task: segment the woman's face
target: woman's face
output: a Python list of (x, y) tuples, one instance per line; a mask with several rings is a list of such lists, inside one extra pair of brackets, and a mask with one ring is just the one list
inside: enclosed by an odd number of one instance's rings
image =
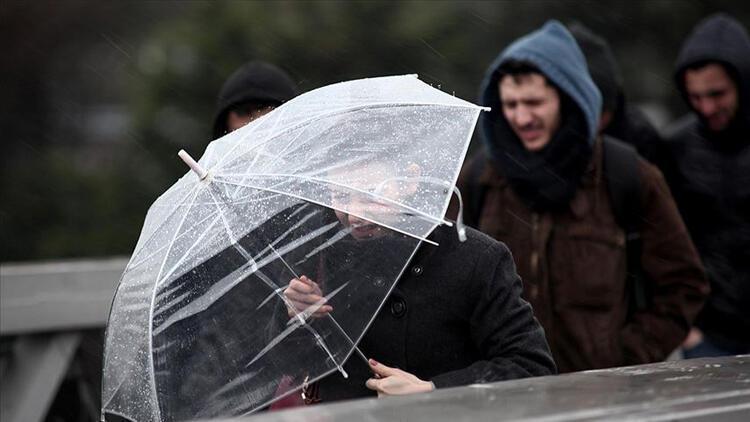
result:
[(344, 226), (351, 229), (351, 236), (357, 239), (377, 238), (391, 231), (386, 228), (371, 221), (378, 221), (386, 224), (399, 218), (401, 212), (398, 207), (388, 201), (398, 201), (408, 195), (413, 194), (416, 189), (416, 181), (405, 181), (399, 177), (384, 164), (373, 164), (353, 171), (348, 171), (344, 174), (340, 173), (340, 177), (333, 176), (338, 182), (348, 186), (356, 186), (361, 192), (350, 190), (340, 191), (333, 194), (332, 203), (337, 217)]
[[(374, 201), (369, 197), (364, 194), (338, 194), (334, 196), (333, 204), (336, 209), (335, 213), (340, 222), (346, 227), (351, 229), (351, 235), (356, 239), (376, 238), (385, 234), (387, 229), (366, 219), (358, 216), (366, 216), (374, 219), (378, 216), (377, 220), (382, 221), (382, 217), (388, 217), (388, 213), (393, 213), (393, 210), (380, 203)], [(345, 209), (349, 212), (340, 211), (340, 209)]]

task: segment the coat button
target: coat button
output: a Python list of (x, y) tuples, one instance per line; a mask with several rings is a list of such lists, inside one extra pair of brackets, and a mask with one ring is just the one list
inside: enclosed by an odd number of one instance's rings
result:
[(395, 317), (399, 318), (403, 316), (406, 312), (406, 306), (405, 302), (401, 299), (394, 299), (391, 304), (391, 312)]
[(417, 265), (413, 267), (412, 268), (412, 274), (416, 276), (418, 276), (422, 274), (423, 273), (423, 269), (421, 266)]

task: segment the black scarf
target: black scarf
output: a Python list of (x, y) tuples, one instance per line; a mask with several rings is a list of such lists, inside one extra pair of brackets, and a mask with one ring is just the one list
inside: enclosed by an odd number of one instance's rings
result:
[(541, 151), (531, 152), (526, 149), (503, 115), (494, 119), (490, 155), (499, 171), (506, 176), (515, 193), (533, 210), (541, 212), (558, 210), (564, 208), (572, 198), (587, 167), (592, 154), (592, 149), (587, 137), (587, 128), (583, 114), (570, 98), (560, 91), (562, 120), (559, 128), (547, 145)]

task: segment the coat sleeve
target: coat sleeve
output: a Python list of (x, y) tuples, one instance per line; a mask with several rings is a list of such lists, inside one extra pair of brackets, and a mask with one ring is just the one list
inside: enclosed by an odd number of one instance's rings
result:
[(621, 338), (625, 363), (636, 364), (663, 360), (680, 345), (709, 293), (709, 285), (698, 254), (691, 240), (668, 188), (660, 171), (652, 165), (641, 161), (640, 167), (642, 184), (641, 199), (644, 214), (641, 228), (642, 244), (641, 260), (643, 271), (652, 284), (648, 308), (634, 313), (622, 330)]
[(474, 311), (470, 319), (471, 338), (485, 359), (477, 361), (465, 368), (437, 375), (430, 380), (439, 388), (555, 374), (556, 370), (542, 327), (534, 317), (531, 306), (521, 298), (522, 284), (510, 252), (504, 244), (492, 241), (490, 247), (484, 247), (474, 269), (469, 285), (477, 292)]

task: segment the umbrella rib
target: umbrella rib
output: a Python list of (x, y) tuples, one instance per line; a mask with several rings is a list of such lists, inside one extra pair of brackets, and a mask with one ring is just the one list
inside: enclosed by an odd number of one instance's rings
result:
[[(309, 124), (310, 122), (334, 116), (362, 110), (371, 110), (385, 108), (418, 107), (438, 107), (455, 108), (478, 109), (485, 109), (469, 103), (465, 104), (423, 103), (411, 102), (413, 103), (394, 103), (384, 102), (378, 103), (363, 104), (355, 106), (348, 106), (315, 115), (282, 130), (253, 146), (247, 151), (249, 152), (287, 133)], [(238, 147), (241, 145), (246, 136), (255, 131), (255, 126), (248, 134), (244, 134), (238, 141), (222, 158), (218, 160), (214, 167), (218, 167), (224, 164), (224, 160)], [(283, 105), (279, 110), (284, 109)]]
[[(219, 218), (218, 215), (210, 224), (201, 236), (195, 242), (185, 253), (178, 263), (176, 263), (168, 273), (159, 281), (157, 281), (157, 285), (160, 284), (171, 275), (176, 268), (184, 262), (184, 259), (203, 238), (213, 226)], [(184, 293), (184, 294), (166, 304), (161, 310), (155, 313), (155, 316), (157, 316), (168, 310), (174, 304), (180, 302), (182, 297), (183, 297), (188, 293)], [(173, 288), (169, 290), (169, 295), (177, 290)]]
[[(347, 280), (347, 282), (315, 303), (306, 308), (304, 311), (295, 315), (296, 316), (302, 315), (306, 322), (312, 314), (325, 304), (351, 282)], [(362, 357), (365, 362), (369, 364), (368, 359), (337, 321), (330, 313), (326, 313), (326, 316), (353, 346), (354, 350), (357, 351), (359, 356)], [(343, 371), (342, 373), (346, 379), (346, 374)], [(291, 319), (288, 324), (292, 323)]]
[[(214, 204), (218, 209), (222, 219), (225, 229), (230, 237), (233, 245), (243, 256), (249, 262), (256, 262), (243, 246), (238, 243), (226, 219), (225, 214), (219, 205), (219, 199), (215, 196), (213, 191), (209, 188), (209, 193), (214, 200)], [(295, 315), (303, 326), (314, 335), (319, 346), (326, 352), (342, 374), (347, 379), (348, 375), (340, 364), (336, 361), (325, 342), (317, 331), (308, 325), (306, 322), (310, 314), (304, 315), (297, 314)], [(262, 271), (257, 271), (260, 278), (268, 284), (270, 282), (270, 287), (283, 299), (287, 306), (291, 304), (284, 294), (277, 293), (278, 285), (266, 277), (261, 277)], [(284, 259), (278, 253), (269, 242), (269, 247), (281, 260), (294, 275), (295, 273)], [(331, 298), (348, 284), (348, 282), (330, 294)], [(259, 354), (253, 362), (260, 357)], [(322, 302), (318, 307), (322, 306)], [(292, 305), (291, 309), (295, 309)]]
[[(219, 205), (219, 199), (216, 197), (211, 189), (208, 189), (209, 193), (213, 200), (213, 204), (216, 208), (220, 216), (225, 230), (229, 236), (232, 244), (236, 244), (238, 240), (235, 235), (233, 231), (230, 227), (226, 219), (226, 216), (223, 209)], [(221, 201), (224, 202), (226, 205), (226, 201)]]
[(399, 207), (412, 212), (430, 221), (441, 224), (449, 223), (442, 219), (438, 218), (412, 207), (398, 202), (384, 196), (367, 191), (331, 180), (311, 176), (297, 175), (285, 173), (256, 173), (252, 174), (230, 173), (225, 173), (217, 177), (223, 178), (229, 176), (254, 176), (260, 178), (289, 177), (287, 178), (299, 179), (319, 184), (327, 184), (336, 186), (351, 190)]
[[(190, 195), (195, 194), (200, 186), (200, 184), (196, 184), (187, 194), (184, 199), (180, 203), (174, 204), (172, 210), (169, 214), (164, 220), (165, 222), (175, 214), (179, 208), (189, 200)], [(148, 239), (144, 240), (142, 244), (139, 239), (138, 243), (144, 246), (151, 241), (162, 226), (167, 223), (162, 223), (159, 227), (155, 227), (152, 232)], [(138, 252), (135, 251), (128, 264), (126, 268), (130, 268), (131, 264), (136, 257)], [(139, 264), (144, 261), (142, 259)], [(157, 203), (154, 203), (153, 207)], [(148, 219), (148, 214), (146, 218)]]
[(322, 202), (291, 193), (269, 188), (260, 187), (255, 185), (243, 184), (215, 178), (213, 181), (217, 183), (222, 183), (232, 185), (237, 185), (245, 187), (274, 193), (295, 198), (331, 209), (352, 215), (402, 234), (430, 244), (435, 246), (439, 246), (437, 243), (425, 237), (418, 236), (403, 230), (384, 223), (378, 222), (363, 216)]
[[(333, 222), (318, 228), (297, 239), (293, 245), (286, 246), (282, 249), (287, 249), (305, 244), (310, 240), (328, 231), (337, 225), (337, 223)], [(283, 233), (279, 235), (277, 239), (269, 243), (268, 247), (260, 251), (257, 255), (264, 255), (268, 249), (273, 249), (273, 244), (277, 244), (288, 235), (301, 226), (319, 212), (316, 212), (310, 215), (306, 216), (289, 228)], [(284, 262), (284, 263), (293, 275), (294, 271)]]
[[(233, 272), (217, 282), (214, 286), (198, 298), (192, 301), (191, 305), (192, 309), (187, 309), (184, 307), (173, 314), (169, 317), (154, 330), (154, 335), (158, 335), (175, 323), (179, 321), (203, 311), (220, 298), (245, 278), (259, 269), (254, 263), (246, 263), (246, 264), (234, 270)], [(219, 286), (219, 290), (215, 292), (214, 288), (223, 280), (231, 276), (228, 286)], [(215, 296), (215, 298), (208, 302), (201, 302), (201, 299), (208, 296)], [(185, 310), (180, 314), (179, 312)]]
[[(148, 255), (142, 258), (138, 261), (128, 266), (128, 269), (136, 268), (157, 254), (169, 245), (164, 245), (159, 248), (153, 251)], [(203, 219), (197, 222), (198, 225), (210, 219), (215, 214), (210, 214)], [(176, 237), (178, 239), (185, 235), (184, 233)]]
[(329, 313), (325, 314), (334, 324), (339, 330), (347, 339), (351, 343), (354, 345), (354, 349), (363, 360), (369, 365), (369, 361), (362, 351), (358, 346), (345, 331), (334, 317)]
[[(225, 214), (219, 205), (219, 200), (211, 190), (209, 192), (214, 200), (213, 204), (217, 207), (218, 212), (220, 213), (225, 230), (228, 234), (233, 245), (239, 246), (242, 250), (243, 256), (255, 262), (255, 261), (252, 257), (248, 258), (250, 255), (238, 242), (238, 240), (227, 222)], [(295, 272), (277, 251), (273, 246), (273, 244), (281, 240), (281, 237), (274, 242), (269, 243), (268, 246), (281, 260), (284, 265), (289, 269), (292, 274), (295, 274)], [(288, 234), (292, 230), (302, 224), (307, 220), (313, 216), (311, 215), (306, 217), (288, 230), (284, 235)], [(329, 230), (327, 229), (323, 231)]]
[[(201, 306), (197, 309), (181, 314), (176, 314), (170, 317), (165, 321), (154, 331), (154, 335), (157, 335), (176, 322), (189, 316), (202, 311), (221, 297), (243, 279), (258, 270), (263, 268), (274, 259), (266, 258), (257, 261), (252, 258), (246, 258), (249, 262), (234, 271), (239, 271), (239, 275), (233, 278), (231, 282), (220, 290), (210, 292), (210, 296), (214, 298), (211, 302)], [(337, 223), (333, 223), (323, 227), (308, 235), (298, 241), (293, 247), (299, 246), (300, 242), (305, 243), (316, 236), (329, 230)], [(246, 250), (238, 250), (245, 258), (250, 255)], [(275, 293), (271, 293), (264, 301), (264, 303), (274, 297)], [(273, 291), (282, 291), (283, 287), (279, 287)], [(194, 303), (201, 299), (199, 297)]]
[[(251, 394), (244, 385), (244, 383), (253, 378), (262, 372), (265, 368), (262, 368), (256, 371), (251, 371), (242, 374), (211, 394), (211, 396), (206, 400), (206, 403), (197, 415), (206, 414), (211, 410), (210, 406), (215, 405), (223, 405), (221, 396), (238, 388), (238, 387), (242, 387), (242, 389), (247, 395)], [(237, 405), (240, 406), (249, 406), (245, 402)], [(233, 414), (236, 412), (231, 412), (228, 414)]]
[(157, 280), (157, 285), (162, 284), (167, 278), (171, 276), (174, 272), (185, 260), (185, 259), (208, 233), (217, 221), (220, 216), (216, 216), (200, 235), (193, 243), (185, 252), (182, 256), (167, 272), (160, 280)]
[[(331, 246), (347, 235), (351, 233), (352, 229), (351, 227), (344, 227), (325, 242), (306, 254), (304, 259), (308, 259), (312, 256), (327, 248)], [(301, 261), (297, 262), (298, 265)]]
[[(217, 160), (215, 167), (223, 164), (226, 158), (230, 156), (238, 147), (261, 127), (264, 120), (259, 120), (259, 124), (255, 125), (250, 124), (247, 129), (247, 133), (243, 133), (241, 137), (233, 145), (222, 157)], [(286, 109), (279, 107), (278, 113), (278, 117), (274, 116), (275, 119), (271, 128), (267, 129), (267, 131), (272, 132), (278, 126), (282, 116), (286, 113)], [(255, 146), (260, 147), (276, 137), (271, 137)], [(252, 147), (249, 152), (253, 151)], [(255, 159), (257, 162), (257, 154)]]
[[(244, 366), (247, 367), (251, 365), (263, 356), (296, 329), (301, 326), (305, 328), (314, 335), (316, 341), (327, 354), (332, 361), (346, 379), (348, 375), (340, 364), (336, 360), (330, 351), (325, 342), (316, 330), (307, 324), (307, 320), (314, 310), (305, 316), (305, 312), (295, 314), (293, 319), (288, 322), (289, 326), (278, 335), (247, 364)], [(275, 291), (279, 287), (271, 279), (260, 271), (257, 271), (259, 278)], [(329, 298), (332, 297), (348, 285), (348, 281), (323, 299), (319, 302), (324, 302)], [(278, 295), (289, 309), (295, 309), (287, 297), (279, 293)], [(317, 306), (322, 306), (322, 303)]]
[[(315, 230), (304, 237), (303, 239), (307, 238), (311, 239), (328, 231), (332, 228), (338, 224), (336, 223), (331, 223), (327, 225)], [(288, 287), (288, 284), (280, 287), (266, 297), (256, 308), (256, 310), (260, 308), (273, 298), (277, 293)], [(285, 262), (284, 262), (287, 267), (293, 275), (297, 278), (299, 278), (294, 270)], [(306, 240), (300, 244), (306, 243), (308, 241)], [(286, 235), (287, 233), (282, 234)]]
[[(287, 327), (278, 335), (252, 359), (244, 366), (246, 368), (256, 362), (283, 340), (288, 337), (295, 330), (300, 327), (303, 327), (312, 334), (315, 338), (316, 343), (322, 348), (344, 377), (348, 378), (349, 376), (341, 365), (336, 360), (318, 331), (312, 327), (307, 322), (311, 315), (349, 284), (348, 280), (338, 288), (308, 307), (304, 311), (295, 313), (293, 317), (287, 323)], [(290, 309), (295, 309), (294, 307), (285, 296), (280, 294), (284, 301)], [(344, 336), (354, 345), (348, 335)], [(276, 284), (269, 279), (267, 283)]]
[[(148, 328), (148, 348), (149, 378), (152, 388), (152, 397), (157, 406), (156, 410), (157, 419), (161, 419), (160, 409), (158, 407), (158, 398), (156, 395), (156, 383), (154, 375), (154, 369), (153, 356), (151, 352), (153, 345), (153, 328), (152, 324), (153, 318), (153, 310), (157, 287), (155, 285), (151, 295), (151, 301), (149, 309)], [(160, 279), (163, 270), (169, 255), (169, 253), (174, 245), (175, 238), (184, 224), (200, 190), (196, 188), (188, 210), (182, 218), (173, 236), (163, 260), (158, 274), (157, 275), (156, 280)]]
[(286, 325), (289, 325), (297, 321), (302, 324), (306, 324), (307, 321), (311, 316), (315, 312), (332, 298), (334, 297), (344, 288), (351, 282), (348, 281), (327, 295), (323, 297), (319, 300), (307, 307), (304, 311), (295, 313), (295, 319), (290, 319)]
[[(268, 162), (264, 162), (264, 166), (269, 166), (274, 163), (278, 161), (283, 154), (288, 150), (294, 146), (297, 140), (305, 131), (303, 130), (298, 133), (294, 138), (288, 141), (286, 146), (279, 152), (272, 156), (272, 160)], [(252, 168), (257, 161), (257, 159), (261, 154), (256, 153), (252, 163), (248, 164), (248, 169)], [(235, 193), (241, 188), (236, 186)], [(253, 150), (249, 152), (254, 152)], [(240, 154), (241, 156), (245, 154)]]
[[(345, 337), (354, 345), (354, 348), (363, 359), (367, 362), (369, 362), (364, 354), (357, 346), (343, 329), (334, 317), (330, 313), (326, 313), (326, 317), (328, 317)], [(298, 274), (276, 250), (270, 243), (269, 245), (273, 251), (294, 276), (298, 279), (300, 278)], [(320, 301), (320, 304), (314, 304), (315, 308), (310, 312), (313, 313), (328, 301), (327, 300), (344, 287), (350, 283), (347, 282), (336, 290), (331, 295)], [(312, 306), (306, 309), (305, 313), (312, 308)], [(278, 289), (273, 291), (278, 293)], [(268, 297), (272, 297), (273, 293)], [(307, 315), (304, 320), (307, 320)], [(348, 376), (344, 375), (345, 379)], [(263, 305), (261, 304), (258, 308)], [(267, 302), (267, 300), (262, 303)]]
[(293, 274), (295, 278), (299, 278), (299, 277), (296, 272), (289, 264), (278, 252), (275, 248), (274, 248), (272, 243), (269, 243), (269, 246), (272, 251), (280, 260), (287, 269)]

